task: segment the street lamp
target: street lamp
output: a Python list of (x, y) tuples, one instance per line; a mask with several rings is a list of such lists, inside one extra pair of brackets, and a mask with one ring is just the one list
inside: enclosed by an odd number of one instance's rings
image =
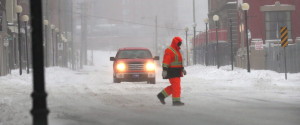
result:
[(196, 28), (197, 24), (195, 22), (193, 25), (194, 31), (193, 44), (193, 63), (195, 66), (196, 62), (196, 52), (195, 47), (196, 49), (195, 45), (196, 35)]
[(186, 36), (186, 52), (187, 58), (186, 56), (187, 60), (187, 67), (189, 64), (189, 59), (188, 46), (188, 34), (189, 28), (187, 27), (185, 28)]
[(23, 10), (22, 6), (18, 5), (17, 5), (15, 9), (16, 9), (17, 14), (18, 28), (18, 42), (19, 46), (18, 44), (19, 48), (19, 63), (20, 69), (19, 72), (21, 76), (22, 74), (22, 58), (21, 53), (22, 49), (21, 44), (21, 38), (20, 23), (20, 14), (21, 14)]
[(29, 16), (27, 15), (23, 15), (22, 18), (23, 23), (24, 21), (24, 25), (25, 29), (24, 27), (25, 31), (25, 52), (26, 56), (27, 68), (27, 74), (29, 74), (29, 63), (28, 52), (29, 54), (28, 50), (28, 46), (27, 33), (27, 24), (29, 20)]
[(218, 42), (219, 44), (218, 39), (218, 26), (219, 16), (218, 15), (214, 15), (213, 18), (214, 22), (215, 20), (216, 30), (216, 34), (217, 48), (216, 49), (217, 53), (216, 51), (217, 59), (217, 67), (219, 70), (220, 65), (219, 64), (219, 51)]
[(247, 49), (246, 47), (247, 51), (247, 70), (250, 74), (250, 64), (249, 49), (248, 34), (248, 27), (247, 22), (248, 24), (247, 19), (247, 11), (248, 11), (250, 7), (248, 3), (243, 3), (242, 6), (242, 10), (244, 11), (245, 15), (245, 29), (246, 43)]
[(54, 35), (55, 25), (52, 24), (50, 27), (51, 27), (52, 33), (51, 41), (52, 43), (52, 56), (53, 56), (52, 58), (53, 60), (52, 59), (53, 63), (52, 65), (55, 66), (55, 52), (54, 54), (55, 50), (54, 39)]
[(205, 57), (205, 64), (207, 67), (208, 63), (208, 58), (207, 60), (208, 56), (208, 26), (209, 20), (207, 17), (205, 20), (204, 18), (204, 22), (206, 25), (206, 44)]
[(50, 66), (48, 64), (48, 42), (47, 44), (48, 36), (48, 31), (47, 33), (48, 29), (49, 21), (48, 20), (44, 20), (43, 22), (44, 26), (44, 31), (45, 37), (44, 35), (45, 47), (44, 45), (45, 51), (44, 49), (45, 55), (45, 59), (46, 67)]

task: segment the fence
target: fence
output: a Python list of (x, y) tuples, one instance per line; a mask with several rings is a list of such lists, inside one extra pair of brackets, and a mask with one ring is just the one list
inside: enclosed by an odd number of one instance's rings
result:
[[(197, 64), (200, 64), (205, 65), (205, 59), (207, 59), (207, 64), (210, 65), (217, 65), (217, 44), (215, 43), (209, 43), (207, 49), (207, 58), (205, 58), (206, 46), (204, 45), (197, 48), (196, 49), (196, 56)], [(219, 65), (221, 66), (230, 65), (231, 63), (230, 47), (230, 43), (224, 42), (220, 42), (218, 46), (219, 50), (219, 56), (218, 54), (219, 60)]]
[[(250, 46), (250, 59), (251, 69), (266, 70), (272, 70), (281, 73), (285, 72), (284, 71), (284, 52), (282, 47), (277, 44), (271, 43), (269, 43), (264, 45), (263, 50), (255, 50), (255, 46)], [(300, 71), (300, 42), (298, 42), (294, 44), (290, 44), (286, 49), (287, 68), (287, 72), (292, 73), (299, 73)], [(231, 63), (230, 53), (231, 49), (230, 47), (230, 43), (224, 42), (220, 42), (219, 45), (219, 62), (220, 66), (230, 65)], [(247, 66), (247, 57), (246, 48), (240, 48), (233, 52), (234, 58), (234, 63), (235, 67), (245, 68), (246, 70)], [(210, 43), (208, 46), (207, 57), (207, 61), (208, 65), (217, 65), (216, 43)], [(205, 54), (206, 46), (204, 45), (196, 48), (196, 56), (197, 64), (200, 64), (205, 65)], [(237, 49), (232, 49), (235, 50)]]

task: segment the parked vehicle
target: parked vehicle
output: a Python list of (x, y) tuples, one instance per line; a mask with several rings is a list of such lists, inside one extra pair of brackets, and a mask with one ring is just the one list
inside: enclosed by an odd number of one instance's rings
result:
[(157, 56), (153, 57), (149, 49), (145, 48), (140, 48), (135, 47), (137, 48), (120, 48), (117, 53), (115, 57), (110, 57), (110, 61), (114, 61), (113, 68), (114, 72), (113, 73), (113, 81), (114, 83), (127, 82), (136, 82), (147, 81), (147, 83), (154, 84), (156, 83), (155, 76), (156, 65), (154, 61), (155, 60), (159, 60), (159, 56)]

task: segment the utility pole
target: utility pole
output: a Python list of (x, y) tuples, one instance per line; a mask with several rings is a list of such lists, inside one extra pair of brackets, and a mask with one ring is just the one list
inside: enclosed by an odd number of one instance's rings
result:
[(83, 3), (81, 3), (81, 39), (80, 54), (80, 69), (84, 68), (83, 67), (84, 59), (84, 47), (85, 49), (84, 44), (84, 33), (83, 28), (84, 30), (83, 26), (84, 28), (83, 24), (84, 26), (84, 15), (83, 17), (84, 13), (83, 11), (84, 11), (83, 7), (84, 9)]
[(188, 34), (189, 28), (187, 27), (185, 28), (186, 38), (186, 57), (187, 55), (186, 59), (187, 57), (186, 61), (186, 65), (189, 66), (189, 57), (188, 48), (189, 50), (188, 43)]
[(155, 32), (155, 54), (158, 55), (157, 48), (158, 44), (157, 46), (158, 42), (158, 20), (156, 15), (155, 20), (155, 27), (156, 25)]
[(69, 0), (71, 1), (71, 24), (70, 22), (71, 26), (71, 42), (70, 40), (71, 46), (71, 55), (72, 69), (75, 70), (75, 66), (74, 55), (75, 51), (74, 50), (74, 39), (73, 35), (74, 29), (73, 31), (74, 24), (73, 19), (74, 21), (73, 16), (74, 14), (73, 9), (74, 5), (73, 4), (73, 0)]
[(195, 0), (193, 0), (193, 20), (194, 24), (193, 25), (194, 31), (193, 46), (193, 63), (195, 66), (196, 62), (196, 52), (195, 47), (196, 49), (195, 45), (196, 35), (196, 26), (198, 25), (196, 25), (195, 10)]
[(56, 48), (55, 46), (56, 50), (56, 63), (58, 66), (62, 66), (61, 63), (62, 65), (61, 60), (63, 58), (58, 58), (62, 56), (63, 55), (59, 52), (58, 45), (62, 44), (61, 43), (61, 38), (60, 33), (64, 32), (63, 31), (62, 24), (62, 5), (63, 5), (61, 1), (63, 0), (58, 0), (58, 6), (57, 4), (58, 10), (58, 29), (59, 29), (56, 35), (57, 35), (56, 38)]
[(80, 68), (83, 68), (83, 64), (86, 65), (87, 63), (87, 33), (86, 35), (87, 28), (87, 24), (86, 9), (86, 1), (84, 1), (81, 5), (81, 14), (82, 12), (81, 17), (81, 50), (80, 55), (81, 53), (80, 58), (81, 56)]
[(33, 74), (33, 93), (31, 94), (33, 103), (33, 107), (31, 111), (31, 113), (33, 117), (33, 125), (47, 125), (48, 121), (47, 117), (49, 113), (46, 100), (47, 94), (45, 91), (45, 87), (44, 68), (44, 57), (43, 52), (44, 54), (43, 45), (43, 35), (43, 31), (42, 26), (43, 28), (42, 7), (42, 1), (40, 0), (31, 0), (30, 4), (31, 16), (35, 18), (31, 18), (32, 30), (32, 42), (32, 48)]

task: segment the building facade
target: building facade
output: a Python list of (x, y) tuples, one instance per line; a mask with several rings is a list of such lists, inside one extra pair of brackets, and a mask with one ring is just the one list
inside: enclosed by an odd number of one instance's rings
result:
[[(246, 52), (246, 34), (245, 13), (241, 8), (242, 3), (247, 3), (251, 6), (248, 12), (247, 11), (248, 40), (250, 47), (250, 56), (251, 68), (256, 69), (269, 69), (281, 72), (283, 71), (283, 53), (280, 47), (280, 28), (283, 26), (287, 26), (289, 33), (288, 33), (290, 49), (287, 53), (288, 63), (289, 63), (288, 68), (290, 72), (300, 72), (300, 61), (298, 55), (298, 43), (300, 36), (300, 19), (298, 15), (300, 15), (300, 0), (208, 0), (209, 12), (208, 16), (209, 20), (208, 40), (210, 45), (215, 49), (216, 35), (215, 31), (217, 23), (212, 20), (213, 15), (219, 15), (220, 19), (218, 23), (219, 39), (222, 43), (219, 47), (220, 51), (223, 52), (219, 58), (223, 58), (221, 64), (226, 65), (230, 64), (230, 59), (226, 58), (230, 52), (230, 42), (233, 41), (233, 52), (235, 65), (239, 67), (245, 68), (247, 63)], [(199, 39), (197, 44), (200, 49), (206, 41), (205, 35), (199, 33), (198, 37)], [(213, 54), (216, 50), (211, 50)], [(209, 49), (207, 53), (211, 53)], [(216, 58), (214, 54), (212, 58)], [(228, 36), (226, 37), (219, 37), (222, 36)]]

